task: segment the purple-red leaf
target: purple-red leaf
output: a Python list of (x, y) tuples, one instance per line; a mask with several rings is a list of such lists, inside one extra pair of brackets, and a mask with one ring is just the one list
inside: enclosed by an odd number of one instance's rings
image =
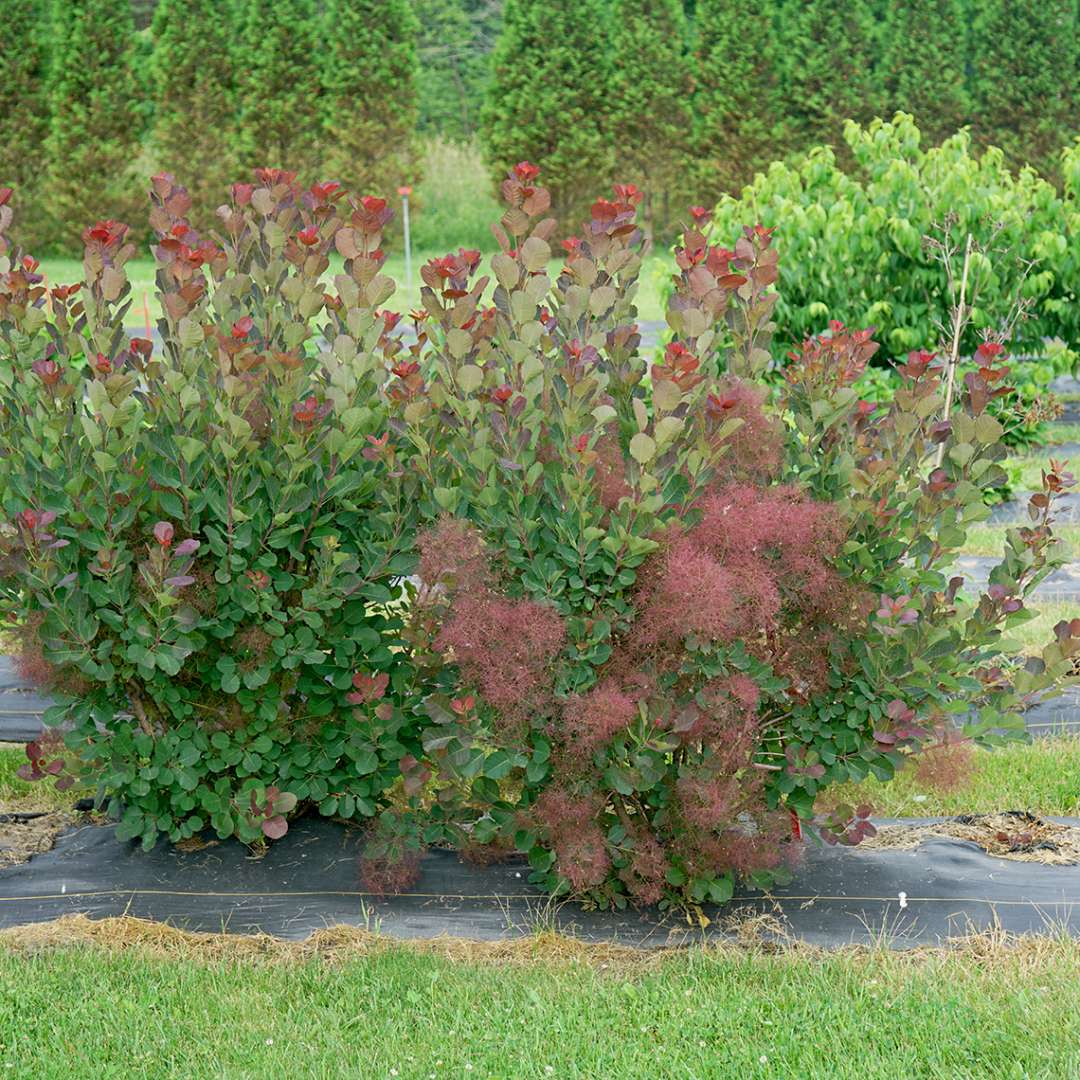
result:
[(286, 819), (280, 815), (263, 820), (261, 824), (262, 830), (266, 837), (274, 840), (282, 838), (288, 832), (288, 825)]

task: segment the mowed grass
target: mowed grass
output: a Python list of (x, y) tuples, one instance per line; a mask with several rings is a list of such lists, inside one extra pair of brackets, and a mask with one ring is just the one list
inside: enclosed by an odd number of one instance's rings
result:
[(1009, 644), (1016, 646), (1018, 651), (1026, 655), (1041, 653), (1042, 649), (1054, 641), (1054, 627), (1063, 620), (1072, 620), (1080, 615), (1080, 605), (1076, 600), (1062, 601), (1042, 601), (1036, 597), (1026, 602), (1028, 607), (1036, 613), (1035, 617), (1004, 632), (1004, 636)]
[[(125, 319), (125, 324), (130, 333), (145, 333), (148, 314), (151, 326), (155, 326), (160, 314), (160, 306), (155, 298), (154, 264), (151, 258), (135, 258), (125, 265), (131, 287), (131, 307)], [(428, 259), (446, 254), (447, 249), (413, 251), (411, 263), (412, 288), (408, 286), (404, 254), (400, 251), (388, 251), (383, 271), (396, 281), (398, 288), (385, 304), (386, 308), (403, 313), (420, 307), (420, 268)], [(640, 319), (644, 321), (663, 321), (664, 315), (661, 294), (665, 278), (674, 268), (668, 253), (646, 257), (639, 280), (637, 299)], [(72, 258), (46, 258), (41, 261), (41, 269), (51, 285), (72, 283), (83, 279), (82, 261)], [(549, 263), (548, 274), (555, 281), (563, 262), (559, 259)], [(480, 272), (492, 276), (489, 269), (490, 253), (484, 253)], [(341, 259), (332, 259), (331, 273), (341, 272)]]
[(1080, 477), (1080, 455), (1061, 455), (1054, 444), (1047, 445), (1031, 452), (1009, 458), (1006, 464), (1018, 466), (1020, 471), (1017, 486), (1017, 492), (1037, 490), (1041, 487), (1043, 470), (1047, 469), (1051, 458), (1060, 463), (1064, 462), (1064, 470)]
[(1047, 438), (1053, 441), (1047, 444), (1043, 451), (1052, 451), (1055, 444), (1073, 442), (1080, 442), (1080, 423), (1054, 423), (1047, 426)]
[(858, 784), (843, 784), (829, 789), (823, 799), (831, 805), (869, 803), (878, 817), (927, 817), (1015, 810), (1023, 810), (1042, 816), (1080, 816), (1080, 737), (1066, 735), (1040, 738), (1030, 743), (1011, 743), (991, 750), (978, 748), (973, 751), (969, 767), (962, 773), (959, 782), (949, 790), (935, 790), (912, 768), (901, 771), (893, 780), (885, 783), (870, 778)]
[[(969, 527), (963, 550), (964, 554), (999, 557), (1003, 554), (1005, 541), (1008, 529), (1016, 526), (978, 524)], [(1080, 558), (1080, 525), (1056, 525), (1053, 533), (1061, 543), (1060, 554), (1069, 560)]]
[(1046, 940), (1012, 949), (991, 944), (914, 955), (862, 950), (826, 956), (798, 949), (776, 955), (731, 949), (695, 949), (661, 958), (593, 960), (582, 949), (564, 948), (562, 958), (519, 962), (522, 955), (473, 951), (454, 959), (402, 946), (371, 947), (364, 954), (284, 959), (202, 958), (187, 952), (89, 946), (32, 949), (0, 947), (0, 1076), (38, 1080), (199, 1080), (242, 1080), (282, 1075), (297, 1080), (453, 1078), (457, 1080), (763, 1080), (777, 1077), (840, 1080), (1073, 1079), (1080, 1074), (1080, 953), (1074, 941)]

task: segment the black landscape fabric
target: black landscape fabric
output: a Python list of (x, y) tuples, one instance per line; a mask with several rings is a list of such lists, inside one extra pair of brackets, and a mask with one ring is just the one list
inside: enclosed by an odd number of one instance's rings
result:
[(36, 738), (43, 729), (41, 715), (51, 704), (50, 700), (27, 685), (18, 674), (10, 657), (0, 655), (0, 742), (25, 742)]
[(261, 858), (253, 858), (244, 846), (232, 840), (188, 853), (161, 844), (148, 854), (131, 843), (116, 841), (112, 827), (88, 825), (62, 834), (53, 850), (0, 872), (0, 928), (50, 920), (79, 912), (94, 918), (125, 915), (166, 922), (188, 930), (260, 933), (301, 940), (317, 929), (340, 924), (364, 926), (395, 938), (430, 938), (442, 935), (478, 940), (505, 939), (552, 927), (586, 940), (655, 948), (732, 934), (732, 921), (762, 913), (775, 915), (790, 937), (824, 947), (885, 940), (895, 948), (940, 944), (957, 935), (994, 927), (1017, 933), (1067, 932), (1080, 937), (1080, 868), (995, 859), (967, 842), (935, 838), (913, 851), (811, 848), (793, 883), (768, 897), (747, 893), (722, 909), (704, 908), (712, 923), (703, 931), (676, 917), (654, 911), (588, 912), (573, 904), (556, 905), (528, 885), (528, 866), (519, 859), (487, 867), (470, 866), (448, 851), (430, 851), (423, 859), (421, 880), (408, 893), (387, 898), (363, 892), (359, 883), (357, 862), (362, 842), (359, 832), (322, 818), (301, 819)]

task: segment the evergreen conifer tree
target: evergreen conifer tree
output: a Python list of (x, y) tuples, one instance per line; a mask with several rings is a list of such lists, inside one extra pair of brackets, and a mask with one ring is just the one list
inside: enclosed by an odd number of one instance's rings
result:
[(614, 106), (612, 87), (613, 54), (602, 44), (613, 29), (610, 4), (605, 0), (584, 0), (554, 4), (547, 0), (506, 0), (502, 29), (494, 51), (492, 78), (483, 123), (484, 141), (495, 179), (502, 180), (512, 164), (526, 159), (541, 167), (541, 181), (551, 191), (554, 212), (566, 232), (576, 229), (594, 197), (604, 194), (613, 174), (613, 148), (610, 135)]
[(44, 141), (48, 126), (48, 118), (40, 8), (20, 0), (0, 0), (0, 186), (17, 188), (14, 204), (18, 212), (17, 234), (22, 245), (29, 246), (35, 242), (40, 225), (41, 191), (38, 183), (44, 161)]
[(153, 19), (152, 87), (155, 97), (155, 122), (151, 144), (155, 168), (174, 174), (188, 189), (194, 201), (192, 216), (198, 226), (207, 226), (214, 220), (214, 209), (226, 200), (230, 183), (247, 178), (236, 163), (235, 144), (237, 136), (236, 109), (232, 48), (233, 13), (221, 0), (161, 0)]
[(965, 8), (961, 0), (908, 0), (902, 4), (891, 5), (884, 21), (883, 44), (880, 65), (883, 113), (888, 117), (899, 111), (912, 113), (927, 145), (938, 143), (958, 130), (967, 122), (968, 108), (965, 68), (968, 55), (968, 31)]
[(643, 190), (642, 216), (648, 230), (665, 234), (673, 220), (685, 217), (683, 203), (694, 190), (690, 152), (693, 135), (690, 69), (687, 52), (687, 29), (681, 0), (615, 0), (613, 45), (615, 58), (613, 114), (610, 136), (614, 144), (615, 174), (619, 182), (632, 182)]
[(321, 36), (314, 0), (245, 0), (235, 56), (239, 109), (238, 151), (244, 170), (260, 167), (277, 167), (300, 172), (306, 180), (321, 179), (323, 146), (321, 84), (327, 66), (326, 45)]
[(734, 0), (698, 0), (695, 21), (695, 87), (694, 106), (700, 189), (703, 201), (713, 202), (723, 192), (736, 192), (771, 161), (784, 156), (788, 135), (777, 64), (781, 49), (774, 25), (775, 3), (762, 3), (749, 7)]
[(54, 0), (51, 10), (50, 35), (51, 55), (47, 85), (51, 116), (46, 143), (47, 171), (44, 200), (48, 221), (48, 241), (54, 246), (75, 249), (86, 226), (101, 218), (114, 218), (138, 225), (144, 200), (134, 167), (141, 135), (132, 62), (134, 25), (130, 5), (112, 0)]
[(491, 55), (501, 22), (503, 0), (414, 0), (413, 8), (419, 23), (417, 45), (419, 64), (417, 76), (418, 108), (418, 126), (421, 132), (437, 134), (455, 140), (467, 140), (476, 134), (490, 73)]
[(1077, 67), (1080, 56), (1080, 39), (1076, 0), (982, 0), (975, 6), (972, 36), (972, 127), (981, 143), (1000, 146), (1013, 166), (1032, 165), (1047, 175), (1055, 176), (1060, 150), (1080, 132), (1080, 98)]
[(325, 13), (326, 131), (326, 172), (357, 194), (376, 193), (385, 197), (393, 196), (398, 185), (415, 179), (413, 140), (417, 115), (416, 60), (417, 24), (407, 0), (328, 0)]
[(880, 95), (876, 91), (872, 22), (868, 0), (786, 0), (778, 14), (779, 54), (783, 57), (782, 94), (796, 149), (829, 142), (844, 156), (843, 125), (848, 118), (865, 123), (881, 111)]

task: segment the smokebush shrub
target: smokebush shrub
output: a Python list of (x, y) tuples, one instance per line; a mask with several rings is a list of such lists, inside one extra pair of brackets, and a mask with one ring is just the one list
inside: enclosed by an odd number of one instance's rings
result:
[(626, 185), (596, 202), (581, 234), (562, 242), (566, 262), (554, 282), (547, 275), (553, 225), (535, 167), (523, 162), (509, 171), (492, 277), (478, 276), (479, 254), (464, 250), (426, 264), (416, 345), (391, 397), (424, 483), (425, 512), (438, 517), (419, 539), (421, 581), (410, 632), (458, 666), (459, 696), (430, 695), (425, 706), (433, 722), (411, 780), (423, 839), (527, 851), (538, 884), (601, 905), (724, 901), (740, 875), (761, 885), (785, 876), (800, 850), (792, 835), (811, 829), (827, 842), (854, 843), (871, 831), (866, 807), (816, 812), (817, 796), (833, 782), (890, 776), (917, 752), (963, 737), (993, 744), (1033, 693), (1059, 680), (1080, 644), (1080, 623), (1062, 623), (1038, 662), (1020, 666), (1004, 634), (1030, 616), (1023, 599), (1055, 563), (1052, 498), (1070, 479), (1050, 469), (1027, 528), (1013, 530), (986, 593), (968, 591), (949, 568), (970, 524), (986, 518), (981, 489), (999, 477), (1001, 427), (987, 412), (988, 402), (1009, 392), (1002, 347), (986, 343), (978, 370), (964, 378), (952, 418), (944, 419), (941, 362), (916, 352), (899, 371), (904, 385), (889, 408), (860, 404), (856, 381), (877, 347), (869, 333), (837, 324), (797, 349), (775, 409), (757, 380), (769, 358), (779, 261), (769, 228), (746, 228), (727, 249), (690, 225), (676, 253), (678, 270), (667, 316), (675, 338), (651, 367), (640, 353), (633, 294), (640, 266), (639, 191)]
[(383, 306), (393, 292), (380, 245), (391, 211), (381, 197), (347, 198), (334, 182), (300, 188), (292, 174), (269, 169), (234, 187), (213, 240), (189, 226), (190, 198), (168, 175), (154, 178), (152, 219), (162, 312), (160, 345), (126, 336), (128, 227), (104, 220), (85, 231), (84, 283), (47, 289), (32, 258), (8, 247), (11, 190), (0, 194), (0, 607), (23, 640), (21, 663), (61, 696), (48, 720), (69, 722), (65, 736), (30, 746), (25, 776), (93, 779), (121, 817), (122, 836), (181, 840), (210, 825), (222, 836), (279, 837), (300, 800), (342, 817), (378, 817), (363, 869), (369, 888), (402, 888), (418, 873), (420, 843), (451, 843), (474, 858), (526, 851), (539, 885), (599, 905), (725, 901), (739, 876), (763, 886), (788, 874), (807, 831), (828, 843), (856, 843), (870, 832), (869, 807), (817, 806), (829, 784), (891, 774), (918, 755), (964, 739), (992, 745), (1016, 727), (1033, 695), (1056, 688), (1080, 648), (1080, 620), (1059, 623), (1041, 656), (1021, 662), (1007, 632), (1031, 617), (1025, 598), (1061, 560), (1052, 531), (1054, 500), (1073, 480), (1053, 463), (981, 592), (950, 571), (970, 524), (985, 520), (984, 490), (1001, 484), (1002, 427), (990, 409), (1012, 393), (1003, 343), (983, 340), (947, 415), (941, 359), (916, 349), (896, 371), (902, 387), (881, 407), (861, 399), (859, 382), (877, 346), (871, 333), (835, 323), (795, 347), (774, 401), (760, 379), (771, 360), (781, 263), (770, 227), (745, 227), (721, 246), (704, 231), (710, 212), (696, 207), (680, 241), (666, 319), (675, 337), (651, 363), (641, 353), (634, 300), (643, 245), (633, 184), (595, 201), (581, 233), (562, 240), (563, 269), (549, 278), (555, 223), (535, 166), (523, 161), (508, 170), (490, 275), (470, 248), (428, 261), (410, 335)]
[[(255, 183), (235, 184), (213, 241), (189, 226), (189, 195), (166, 174), (153, 178), (151, 220), (161, 309), (160, 343), (128, 337), (122, 328), (130, 292), (123, 268), (135, 251), (126, 225), (104, 220), (85, 231), (84, 282), (47, 288), (32, 257), (8, 249), (10, 188), (0, 192), (0, 604), (22, 642), (21, 666), (59, 696), (45, 719), (69, 725), (60, 768), (97, 784), (127, 837), (184, 839), (207, 827), (248, 841), (285, 832), (284, 814), (300, 800), (347, 819), (374, 815), (405, 754), (422, 751), (410, 714), (422, 688), (398, 633), (411, 541), (410, 479), (388, 440), (384, 372), (397, 347), (387, 334), (394, 320), (379, 309), (395, 287), (381, 272), (380, 236), (392, 212), (379, 197), (350, 198), (334, 182), (301, 188), (293, 174), (261, 169)], [(324, 280), (334, 251), (344, 258), (343, 270)]]
[[(910, 116), (898, 113), (892, 122), (876, 120), (864, 128), (850, 122), (844, 135), (856, 165), (851, 173), (842, 171), (830, 147), (817, 147), (790, 165), (776, 162), (737, 197), (722, 197), (714, 217), (720, 235), (731, 235), (747, 218), (777, 227), (784, 268), (777, 314), (785, 349), (818, 329), (829, 319), (876, 327), (888, 356), (936, 345), (939, 323), (947, 324), (953, 300), (944, 268), (923, 245), (923, 238), (953, 218), (952, 233), (962, 249), (967, 231), (995, 258), (979, 254), (973, 261), (979, 300), (963, 344), (964, 355), (971, 355), (984, 332), (1001, 330), (1018, 294), (1032, 298), (1030, 316), (1016, 327), (1015, 349), (1040, 355), (1045, 337), (1061, 337), (1068, 345), (1080, 341), (1077, 203), (1080, 193), (1076, 180), (1080, 148), (1063, 153), (1064, 195), (1029, 170), (1013, 175), (997, 149), (974, 155), (967, 132), (957, 133), (938, 146), (923, 149), (919, 130)], [(1023, 262), (1035, 263), (1025, 278)]]

